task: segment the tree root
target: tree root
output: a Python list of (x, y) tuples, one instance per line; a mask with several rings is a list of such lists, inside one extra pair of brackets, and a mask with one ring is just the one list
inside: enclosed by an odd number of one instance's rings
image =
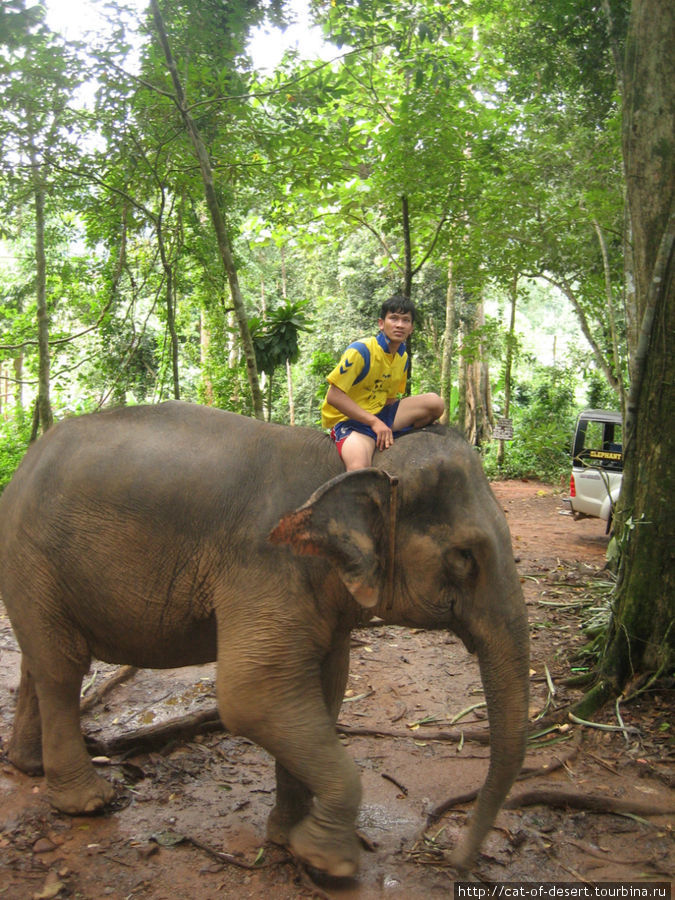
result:
[(386, 737), (408, 739), (412, 737), (426, 741), (446, 741), (453, 742), (472, 741), (488, 745), (490, 741), (488, 728), (474, 730), (462, 729), (454, 729), (447, 731), (437, 731), (433, 732), (427, 731), (404, 732), (386, 729), (371, 729), (339, 724), (336, 727), (338, 732), (350, 736), (363, 736)]
[(600, 680), (586, 693), (582, 699), (571, 707), (571, 710), (578, 718), (589, 719), (591, 715), (601, 708), (611, 699), (619, 695), (620, 691), (617, 685), (607, 680)]
[[(144, 727), (104, 740), (86, 734), (85, 741), (92, 755), (108, 755), (155, 750), (172, 740), (188, 740), (198, 734), (203, 734), (226, 730), (220, 720), (217, 708), (214, 706), (196, 713), (174, 718), (164, 723)], [(440, 731), (419, 730), (414, 732), (389, 729), (366, 728), (342, 724), (336, 724), (336, 732), (349, 736), (386, 737), (409, 740), (413, 737), (419, 740), (462, 743), (470, 741), (487, 746), (490, 742), (489, 728), (476, 729), (452, 729)], [(537, 735), (546, 720), (542, 720), (537, 723)], [(559, 724), (560, 718), (557, 714), (549, 720)]]
[(80, 713), (87, 712), (101, 700), (106, 695), (116, 687), (128, 680), (138, 672), (138, 668), (131, 666), (124, 666), (108, 678), (94, 691), (88, 696), (84, 698), (80, 704)]
[(573, 809), (579, 809), (597, 813), (616, 814), (627, 814), (640, 816), (671, 815), (675, 813), (675, 804), (661, 806), (643, 801), (618, 798), (605, 796), (591, 795), (582, 792), (553, 789), (534, 789), (507, 799), (503, 808), (512, 809), (535, 805), (546, 805), (554, 808)]
[(594, 850), (586, 843), (582, 843), (575, 840), (567, 840), (565, 843), (580, 850), (586, 855), (602, 861), (613, 866), (617, 865), (626, 866), (649, 866), (652, 868), (658, 868), (659, 864), (657, 860), (644, 859), (644, 857), (634, 858), (621, 858), (608, 851), (604, 853)]
[[(641, 800), (630, 800), (551, 788), (528, 790), (508, 798), (503, 805), (506, 810), (541, 804), (556, 808), (581, 809), (591, 812), (611, 814), (628, 814), (640, 816), (671, 815), (675, 812), (675, 805), (661, 806)], [(453, 807), (469, 803), (476, 799), (479, 792), (479, 787), (443, 801), (430, 811), (427, 817), (427, 827), (433, 824)], [(580, 747), (580, 737), (577, 737), (573, 748), (564, 757), (558, 758), (543, 766), (530, 769), (524, 768), (518, 777), (516, 782), (550, 773), (565, 766), (577, 753)]]
[[(578, 809), (601, 814), (625, 814), (643, 817), (647, 816), (670, 815), (675, 814), (675, 804), (661, 806), (638, 800), (629, 800), (605, 796), (591, 795), (574, 791), (544, 788), (527, 791), (508, 798), (503, 805), (502, 809), (518, 809), (529, 806), (541, 805), (562, 809)], [(478, 796), (479, 788), (448, 799), (428, 813), (425, 829), (436, 823), (439, 818), (453, 807), (472, 802)]]
[[(128, 733), (112, 737), (105, 740), (88, 735), (84, 738), (91, 755), (112, 755), (155, 750), (173, 740), (188, 740), (196, 735), (225, 730), (219, 717), (217, 707), (214, 706), (197, 713), (174, 718), (165, 723), (143, 727)], [(413, 734), (424, 740), (451, 741), (457, 742), (470, 740), (487, 745), (489, 741), (489, 731), (485, 729), (411, 733), (385, 729), (370, 729), (338, 724), (335, 729), (340, 733), (352, 736), (367, 736), (401, 738), (409, 740)]]
[[(562, 757), (557, 757), (550, 762), (534, 768), (523, 768), (516, 780), (520, 781), (543, 775), (547, 775), (556, 770), (563, 767), (575, 757), (579, 750), (580, 744), (580, 738), (576, 737), (574, 747)], [(434, 807), (428, 814), (426, 827), (432, 825), (448, 811), (455, 806), (466, 804), (476, 799), (480, 789), (476, 788), (467, 792), (451, 797)]]

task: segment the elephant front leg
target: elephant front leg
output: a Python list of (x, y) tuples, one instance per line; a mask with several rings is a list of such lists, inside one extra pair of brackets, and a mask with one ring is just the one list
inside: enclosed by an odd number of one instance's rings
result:
[[(313, 795), (306, 785), (291, 775), (278, 761), (276, 767), (276, 803), (268, 819), (267, 826), (267, 839), (275, 843), (285, 846), (290, 845), (290, 831), (311, 812)], [(324, 660), (321, 667), (321, 684), (326, 706), (333, 722), (336, 722), (345, 692), (349, 667), (349, 649), (350, 633), (346, 632), (335, 637), (334, 647)]]
[(293, 828), (309, 814), (312, 804), (312, 793), (303, 783), (293, 776), (277, 761), (276, 766), (276, 803), (268, 818), (267, 825), (267, 839), (274, 843), (284, 846), (290, 846), (290, 834)]
[(356, 833), (355, 824), (361, 797), (360, 777), (357, 768), (336, 740), (336, 754), (317, 754), (312, 767), (327, 765), (326, 774), (315, 772), (310, 773), (309, 778), (314, 780), (314, 802), (309, 814), (290, 831), (290, 848), (302, 860), (334, 877), (351, 877), (358, 871), (360, 845)]
[(21, 665), (21, 677), (11, 739), (8, 746), (8, 759), (20, 770), (30, 775), (42, 774), (43, 770), (42, 749), (42, 736), (39, 705), (33, 677), (24, 656), (22, 656)]
[(334, 714), (329, 713), (319, 665), (306, 661), (281, 666), (261, 667), (260, 671), (235, 659), (231, 652), (226, 664), (219, 660), (218, 693), (220, 713), (226, 727), (253, 740), (275, 757), (278, 767), (280, 792), (269, 825), (270, 837), (288, 845), (301, 860), (333, 876), (352, 876), (357, 870), (360, 850), (355, 824), (361, 796), (359, 771), (338, 740), (335, 729)]

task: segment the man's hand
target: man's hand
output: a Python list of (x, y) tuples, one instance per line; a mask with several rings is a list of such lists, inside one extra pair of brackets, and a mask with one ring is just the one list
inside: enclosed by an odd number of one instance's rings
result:
[[(328, 403), (333, 406), (349, 418), (364, 423), (372, 429), (376, 437), (376, 446), (378, 450), (385, 450), (394, 443), (393, 431), (383, 421), (362, 408), (342, 390), (331, 384), (326, 397)], [(396, 398), (386, 402), (394, 402)]]
[(393, 432), (388, 426), (379, 419), (376, 418), (374, 422), (370, 426), (376, 434), (376, 445), (378, 450), (383, 451), (389, 448), (394, 442)]

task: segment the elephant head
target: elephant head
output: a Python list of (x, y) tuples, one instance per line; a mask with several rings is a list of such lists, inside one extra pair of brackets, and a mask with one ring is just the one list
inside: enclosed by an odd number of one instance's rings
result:
[(491, 742), (489, 769), (466, 835), (451, 859), (458, 869), (468, 868), (523, 763), (527, 730), (529, 668), (527, 614), (514, 562), (508, 527), (472, 448), (453, 432), (431, 430), (397, 440), (391, 450), (377, 456), (388, 471), (376, 467), (343, 474), (324, 484), (303, 506), (283, 518), (269, 537), (275, 543), (288, 543), (297, 554), (321, 555), (330, 561), (357, 602), (391, 624), (451, 630), (460, 637), (469, 651), (477, 653), (487, 704)]

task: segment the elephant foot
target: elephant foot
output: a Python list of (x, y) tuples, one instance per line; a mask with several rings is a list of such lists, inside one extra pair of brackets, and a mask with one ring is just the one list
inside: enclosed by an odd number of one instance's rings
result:
[(11, 740), (8, 747), (7, 755), (10, 762), (21, 771), (29, 775), (39, 775), (43, 774), (43, 765), (41, 741), (29, 742), (19, 742)]
[(460, 873), (466, 873), (471, 867), (471, 860), (462, 852), (455, 851), (449, 854), (449, 859), (450, 865)]
[(355, 832), (326, 832), (310, 815), (290, 832), (290, 847), (294, 854), (305, 863), (334, 877), (346, 878), (355, 875), (358, 869), (360, 847)]
[(115, 788), (111, 783), (92, 772), (85, 783), (79, 783), (75, 786), (71, 785), (65, 786), (55, 784), (53, 779), (48, 779), (47, 794), (49, 801), (55, 808), (70, 815), (92, 814), (99, 811), (112, 801), (115, 795)]
[(267, 820), (266, 833), (267, 840), (278, 845), (286, 847), (290, 846), (290, 836), (292, 829), (296, 826), (308, 815), (309, 809), (303, 804), (302, 808), (285, 808), (277, 804), (272, 810)]

